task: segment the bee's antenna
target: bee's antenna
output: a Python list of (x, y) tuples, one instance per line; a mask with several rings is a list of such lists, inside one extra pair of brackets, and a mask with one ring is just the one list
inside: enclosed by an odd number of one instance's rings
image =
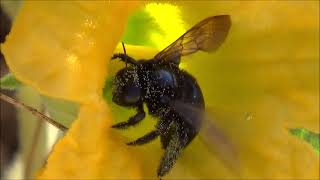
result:
[(125, 46), (123, 42), (121, 42), (122, 44), (123, 49), (125, 57), (126, 66), (127, 68), (127, 56)]

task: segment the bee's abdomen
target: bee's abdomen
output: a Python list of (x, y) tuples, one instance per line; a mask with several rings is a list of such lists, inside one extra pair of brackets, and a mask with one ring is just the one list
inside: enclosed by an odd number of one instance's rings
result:
[(179, 81), (179, 87), (177, 91), (179, 95), (179, 101), (189, 104), (191, 104), (199, 108), (204, 109), (204, 100), (203, 95), (201, 89), (196, 80), (196, 79), (186, 72), (185, 71), (181, 71), (181, 77)]

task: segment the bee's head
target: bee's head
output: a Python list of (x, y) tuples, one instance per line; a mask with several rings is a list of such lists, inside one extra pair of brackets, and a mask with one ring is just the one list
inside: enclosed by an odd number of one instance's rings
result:
[(135, 106), (136, 104), (141, 102), (141, 86), (139, 82), (139, 76), (138, 78), (137, 68), (133, 67), (126, 67), (117, 73), (113, 82), (113, 96), (112, 100), (117, 104), (123, 106)]

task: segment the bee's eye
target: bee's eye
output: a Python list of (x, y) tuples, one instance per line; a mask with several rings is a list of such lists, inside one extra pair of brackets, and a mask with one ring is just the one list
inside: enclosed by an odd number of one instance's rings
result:
[(119, 71), (116, 76), (113, 83), (114, 88), (113, 91), (113, 102), (114, 102), (119, 105), (124, 106), (133, 106), (140, 102), (141, 100), (141, 87), (139, 83), (136, 70), (131, 68), (126, 68)]
[(141, 92), (140, 88), (134, 85), (129, 85), (124, 88), (123, 101), (124, 101), (128, 104), (134, 104), (138, 102), (140, 100)]
[(118, 105), (127, 106), (135, 105), (137, 103), (141, 100), (141, 91), (140, 87), (132, 84), (127, 84), (127, 85), (117, 88), (115, 92), (114, 90), (113, 97), (113, 102), (117, 103)]

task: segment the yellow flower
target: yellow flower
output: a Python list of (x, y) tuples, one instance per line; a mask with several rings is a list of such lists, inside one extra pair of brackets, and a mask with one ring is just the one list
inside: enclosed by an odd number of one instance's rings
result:
[[(201, 2), (152, 3), (142, 7), (160, 28), (159, 32), (148, 29), (138, 33), (148, 33), (153, 47), (159, 50), (177, 38), (184, 31), (205, 17), (221, 14), (230, 14), (232, 21), (232, 26), (226, 41), (215, 54), (199, 53), (182, 58), (183, 67), (197, 78), (205, 97), (206, 105), (216, 113), (216, 123), (233, 142), (241, 164), (239, 176), (243, 178), (314, 179), (319, 177), (319, 159), (312, 147), (289, 134), (288, 128), (303, 127), (319, 133), (319, 68), (319, 10), (317, 1), (294, 1), (214, 2), (205, 1)], [(136, 5), (130, 1), (124, 4), (112, 1), (92, 3), (64, 3), (59, 5), (49, 2), (25, 3), (14, 23), (13, 28), (2, 48), (9, 67), (18, 79), (38, 89), (42, 94), (74, 101), (81, 105), (79, 115), (66, 135), (54, 148), (39, 178), (154, 178), (161, 153), (159, 141), (142, 147), (126, 147), (122, 138), (110, 130), (111, 119), (109, 110), (102, 97), (102, 90), (107, 73), (107, 62), (123, 32), (127, 16)], [(196, 138), (185, 150), (167, 178), (238, 178)], [(149, 123), (123, 134), (131, 138), (139, 135), (151, 128)], [(151, 54), (147, 49), (128, 48), (127, 53), (141, 57), (146, 53)]]
[[(66, 2), (58, 3), (47, 1), (25, 2), (15, 20), (12, 30), (5, 44), (1, 47), (9, 66), (11, 70), (19, 80), (34, 87), (42, 93), (48, 96), (62, 98), (77, 102), (81, 105), (79, 114), (77, 119), (63, 139), (56, 144), (45, 168), (39, 178), (107, 178), (122, 178), (127, 177), (140, 178), (139, 165), (128, 151), (124, 144), (117, 141), (109, 131), (111, 122), (108, 116), (109, 111), (102, 97), (102, 90), (107, 73), (106, 69), (108, 60), (112, 56), (115, 46), (123, 32), (128, 14), (137, 6), (137, 2), (126, 3), (116, 2)], [(120, 148), (115, 150), (114, 146)]]

